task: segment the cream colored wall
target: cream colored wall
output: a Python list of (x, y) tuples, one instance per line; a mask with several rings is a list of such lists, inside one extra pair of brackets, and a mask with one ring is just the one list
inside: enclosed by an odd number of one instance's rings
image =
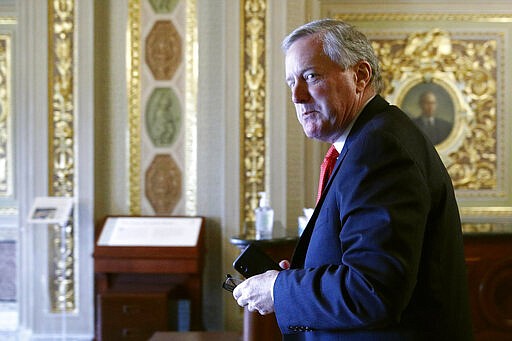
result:
[(128, 137), (127, 124), (127, 108), (126, 57), (127, 1), (96, 0), (94, 4), (94, 23), (95, 39), (94, 53), (95, 61), (94, 65), (95, 85), (94, 89), (95, 97), (95, 186), (96, 190), (95, 205), (95, 214), (96, 220), (102, 218), (106, 215), (127, 214), (129, 211), (128, 202), (127, 141)]

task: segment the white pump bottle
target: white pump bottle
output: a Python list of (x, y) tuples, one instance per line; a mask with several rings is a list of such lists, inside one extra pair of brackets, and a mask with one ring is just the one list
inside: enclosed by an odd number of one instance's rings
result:
[(259, 206), (255, 210), (255, 221), (256, 239), (268, 239), (272, 238), (272, 234), (274, 219), (274, 210), (270, 206), (265, 192), (259, 192), (260, 197)]

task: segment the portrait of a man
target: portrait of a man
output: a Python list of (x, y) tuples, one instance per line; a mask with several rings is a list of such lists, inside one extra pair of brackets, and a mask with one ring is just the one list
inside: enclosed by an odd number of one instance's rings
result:
[(454, 105), (447, 91), (439, 85), (432, 83), (423, 83), (414, 87), (409, 91), (404, 100), (404, 106), (412, 119), (417, 125), (428, 137), (435, 146), (441, 143), (450, 135), (453, 128), (454, 122)]

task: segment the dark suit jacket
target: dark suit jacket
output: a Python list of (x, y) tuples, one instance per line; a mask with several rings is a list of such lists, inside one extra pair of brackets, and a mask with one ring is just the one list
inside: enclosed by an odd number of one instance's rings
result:
[(297, 246), (292, 259), (292, 271), (281, 271), (274, 285), (275, 313), (280, 329), (288, 340), (467, 340), (472, 338), (468, 303), (467, 284), (460, 219), (450, 177), (433, 146), (406, 115), (377, 95), (369, 103), (357, 119), (341, 152), (330, 180)]

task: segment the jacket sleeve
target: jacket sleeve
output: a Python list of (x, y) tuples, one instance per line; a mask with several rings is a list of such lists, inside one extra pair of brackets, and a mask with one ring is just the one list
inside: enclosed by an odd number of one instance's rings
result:
[(340, 330), (377, 328), (390, 325), (399, 321), (402, 312), (408, 304), (416, 283), (426, 222), (430, 205), (430, 196), (424, 172), (413, 156), (409, 154), (406, 146), (389, 133), (376, 131), (371, 137), (359, 138), (352, 143), (335, 176), (318, 215), (305, 258), (304, 268), (282, 271), (278, 276), (274, 286), (274, 298), (277, 321), (283, 333), (289, 333), (294, 326), (306, 327), (315, 330)]

